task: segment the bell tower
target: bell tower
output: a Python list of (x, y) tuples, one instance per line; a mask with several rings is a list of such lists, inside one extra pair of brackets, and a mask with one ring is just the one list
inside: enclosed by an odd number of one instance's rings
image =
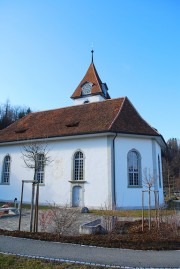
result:
[(75, 102), (75, 105), (83, 104), (93, 102), (103, 101), (107, 99), (110, 99), (110, 97), (108, 93), (108, 88), (105, 82), (103, 84), (98, 74), (94, 64), (93, 55), (94, 51), (92, 49), (91, 54), (92, 52), (92, 58), (91, 63), (84, 77), (81, 81), (78, 86), (74, 92), (71, 97)]

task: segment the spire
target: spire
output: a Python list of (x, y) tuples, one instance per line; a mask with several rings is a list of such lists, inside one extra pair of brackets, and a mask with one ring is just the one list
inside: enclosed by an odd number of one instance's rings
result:
[(91, 63), (93, 63), (93, 56), (94, 50), (92, 49), (91, 51), (92, 55), (92, 59)]
[(104, 98), (105, 99), (110, 99), (110, 97), (108, 93), (108, 88), (105, 82), (103, 84), (98, 74), (94, 64), (93, 57), (94, 50), (93, 49), (91, 50), (92, 56), (91, 63), (84, 77), (81, 81), (78, 86), (74, 92), (71, 97), (73, 99), (81, 98), (87, 96), (91, 96), (98, 95)]

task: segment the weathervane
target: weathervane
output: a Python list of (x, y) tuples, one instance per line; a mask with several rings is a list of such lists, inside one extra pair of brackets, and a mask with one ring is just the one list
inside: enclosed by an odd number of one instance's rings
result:
[(92, 56), (92, 64), (93, 62), (93, 56), (94, 50), (93, 49), (91, 50)]

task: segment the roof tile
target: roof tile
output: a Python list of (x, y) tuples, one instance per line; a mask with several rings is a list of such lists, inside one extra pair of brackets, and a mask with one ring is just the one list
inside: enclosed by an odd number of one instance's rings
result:
[(113, 99), (103, 101), (62, 108), (53, 110), (31, 113), (4, 129), (0, 131), (0, 142), (18, 141), (30, 139), (36, 139), (54, 137), (72, 136), (76, 135), (100, 133), (105, 132), (112, 132), (132, 134), (140, 134), (156, 136), (160, 134), (145, 121), (142, 118), (128, 99), (127, 97), (123, 98)]

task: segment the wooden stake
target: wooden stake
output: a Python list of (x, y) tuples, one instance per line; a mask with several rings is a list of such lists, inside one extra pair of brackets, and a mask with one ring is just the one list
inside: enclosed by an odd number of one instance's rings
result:
[(21, 198), (20, 205), (19, 219), (19, 225), (18, 229), (20, 232), (21, 224), (22, 210), (22, 208), (23, 197), (24, 183), (24, 179), (22, 182)]

